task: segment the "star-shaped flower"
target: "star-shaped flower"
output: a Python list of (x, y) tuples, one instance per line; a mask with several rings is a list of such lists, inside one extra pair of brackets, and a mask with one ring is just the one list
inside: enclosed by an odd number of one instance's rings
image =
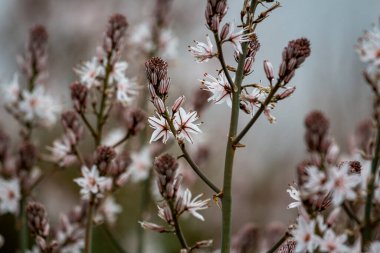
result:
[(185, 139), (186, 140), (191, 143), (193, 143), (192, 139), (191, 134), (195, 134), (203, 132), (199, 129), (199, 128), (197, 123), (193, 123), (198, 119), (197, 112), (195, 111), (187, 113), (181, 106), (176, 114), (175, 112), (174, 119), (174, 126), (177, 132), (177, 138), (181, 140)]
[(151, 142), (159, 140), (161, 138), (163, 138), (163, 143), (166, 143), (170, 135), (170, 128), (165, 118), (162, 116), (158, 114), (157, 113), (157, 117), (153, 116), (148, 118), (148, 122), (150, 125), (154, 130), (151, 137), (150, 142), (151, 144)]

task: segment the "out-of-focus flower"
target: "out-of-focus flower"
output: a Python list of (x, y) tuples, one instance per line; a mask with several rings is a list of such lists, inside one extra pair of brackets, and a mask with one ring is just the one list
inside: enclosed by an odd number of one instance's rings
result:
[(8, 180), (6, 180), (2, 178), (0, 178), (0, 212), (1, 214), (8, 213), (18, 214), (19, 210), (19, 202), (21, 198), (20, 187), (20, 183), (18, 179), (16, 178)]
[(320, 239), (315, 233), (315, 220), (306, 220), (303, 216), (299, 216), (297, 220), (297, 227), (293, 230), (291, 232), (292, 235), (297, 244), (295, 251), (296, 252), (305, 252), (303, 251), (313, 252), (317, 247)]
[(198, 124), (193, 122), (198, 119), (197, 112), (195, 111), (188, 113), (181, 107), (178, 112), (174, 115), (174, 125), (177, 131), (177, 138), (181, 140), (185, 139), (186, 140), (191, 143), (193, 143), (192, 139), (191, 134), (195, 134), (203, 132), (199, 129)]
[(61, 253), (81, 253), (84, 247), (84, 236), (85, 232), (83, 226), (74, 221), (72, 221), (68, 215), (62, 214), (60, 217), (60, 228), (57, 232), (56, 237), (59, 247)]
[(360, 38), (359, 37), (358, 43), (356, 46), (356, 48), (361, 60), (368, 63), (372, 64), (376, 66), (380, 66), (380, 31), (379, 26), (374, 26), (372, 30), (370, 31), (365, 31), (364, 35)]
[(254, 33), (246, 33), (246, 32), (248, 29), (248, 27), (246, 27), (242, 29), (239, 31), (235, 31), (235, 26), (233, 23), (229, 26), (233, 28), (229, 30), (231, 31), (230, 32), (226, 37), (223, 42), (229, 41), (229, 42), (233, 43), (234, 46), (236, 51), (237, 51), (241, 54), (243, 53), (241, 43), (248, 42), (250, 41), (250, 36)]
[(99, 86), (99, 80), (97, 79), (104, 75), (104, 67), (100, 65), (98, 59), (94, 56), (91, 61), (84, 62), (82, 65), (77, 68), (73, 69), (79, 76), (81, 83), (85, 84), (89, 89), (94, 86)]
[(345, 243), (347, 239), (347, 235), (343, 234), (338, 236), (330, 229), (328, 229), (324, 234), (323, 238), (321, 238), (320, 245), (320, 249), (322, 252), (337, 253), (351, 252), (351, 249), (347, 247), (344, 243)]
[(160, 47), (160, 51), (159, 52), (162, 57), (168, 59), (172, 59), (176, 57), (177, 55), (178, 42), (178, 38), (174, 35), (171, 29), (166, 28), (166, 29), (161, 30), (159, 40)]
[(304, 182), (303, 187), (307, 192), (308, 193), (312, 194), (321, 192), (325, 183), (327, 179), (325, 173), (319, 170), (319, 168), (315, 166), (310, 166), (305, 168), (305, 172), (307, 173), (307, 179), (305, 183)]
[(88, 199), (90, 196), (90, 194), (101, 195), (101, 194), (108, 185), (110, 180), (106, 177), (99, 176), (99, 172), (96, 166), (92, 166), (90, 171), (86, 166), (82, 166), (81, 172), (83, 177), (75, 179), (74, 180), (81, 188), (80, 192), (82, 196), (84, 199)]
[(29, 231), (34, 235), (37, 236), (42, 236), (40, 237), (45, 238), (49, 235), (50, 227), (47, 217), (47, 213), (43, 205), (37, 202), (29, 202), (26, 208), (26, 212), (27, 214)]
[[(107, 133), (103, 139), (102, 140), (102, 145), (108, 146), (112, 146), (116, 143), (120, 141), (122, 138), (126, 136), (126, 131), (122, 128), (116, 128), (107, 132)], [(123, 147), (123, 145), (120, 145), (115, 148), (115, 150), (118, 154), (119, 153), (122, 151)]]
[(212, 97), (209, 97), (208, 101), (215, 101), (215, 104), (220, 104), (224, 102), (230, 107), (232, 107), (232, 88), (223, 72), (221, 72), (218, 77), (219, 78), (216, 78), (208, 74), (205, 74), (205, 78), (206, 77), (210, 79), (210, 81), (206, 80), (201, 80), (202, 84), (206, 85), (205, 90), (206, 90), (212, 93)]
[(34, 247), (30, 250), (26, 250), (26, 253), (41, 253), (41, 252), (38, 247), (39, 246), (34, 245), (36, 246), (32, 246)]
[(193, 41), (196, 43), (196, 46), (189, 46), (189, 50), (192, 54), (196, 61), (200, 63), (204, 62), (208, 62), (207, 61), (215, 56), (215, 53), (213, 53), (213, 46), (211, 41), (208, 35), (206, 36), (207, 42), (207, 44), (202, 42), (197, 41)]
[(181, 197), (182, 197), (182, 205), (181, 203), (182, 208), (182, 212), (187, 211), (191, 214), (196, 218), (202, 221), (204, 221), (204, 217), (200, 214), (197, 212), (208, 208), (208, 204), (210, 200), (210, 199), (203, 200), (199, 200), (203, 195), (204, 194), (200, 194), (196, 196), (196, 197), (192, 199), (192, 194), (189, 189), (186, 189)]
[(132, 160), (132, 162), (128, 169), (128, 173), (129, 173), (133, 182), (138, 182), (144, 180), (148, 177), (150, 168), (151, 168), (152, 164), (152, 160), (151, 153), (149, 147), (145, 147), (139, 152), (132, 152), (130, 156)]
[(287, 210), (288, 209), (299, 207), (302, 205), (302, 200), (300, 194), (300, 193), (294, 186), (290, 185), (290, 188), (286, 190), (291, 198), (296, 201), (291, 203), (287, 206)]
[(2, 94), (3, 99), (6, 104), (11, 104), (17, 102), (20, 98), (21, 92), (18, 79), (18, 75), (16, 74), (14, 74), (12, 81), (7, 85), (6, 85), (2, 88), (3, 92), (3, 96)]
[(375, 241), (371, 243), (369, 249), (368, 253), (376, 253), (380, 252), (380, 241)]
[(38, 86), (31, 92), (24, 90), (22, 94), (23, 98), (19, 105), (19, 110), (23, 113), (26, 120), (28, 121), (32, 121), (36, 120), (40, 123), (46, 126), (49, 126), (55, 123), (57, 119), (57, 115), (61, 112), (61, 108), (57, 101), (50, 96), (45, 93), (43, 86)]
[(163, 143), (166, 143), (169, 137), (170, 133), (170, 129), (168, 124), (166, 120), (163, 116), (159, 115), (158, 114), (156, 118), (155, 116), (149, 117), (148, 121), (150, 125), (154, 130), (151, 137), (150, 142), (151, 144), (151, 142), (159, 140), (161, 138), (163, 138)]
[(144, 222), (139, 221), (139, 223), (143, 229), (146, 229), (161, 233), (165, 232), (169, 232), (168, 231), (164, 226), (158, 225), (154, 223), (143, 221)]
[(128, 63), (124, 61), (119, 61), (114, 64), (112, 69), (110, 73), (108, 78), (108, 82), (112, 84), (112, 83), (116, 82), (115, 83), (125, 80), (123, 79), (126, 79), (125, 74), (125, 72), (128, 67)]
[(139, 88), (134, 80), (125, 77), (118, 80), (116, 87), (117, 85), (116, 97), (119, 102), (124, 105), (127, 105), (131, 103), (139, 93)]
[(66, 166), (76, 161), (76, 157), (73, 153), (72, 151), (72, 147), (69, 139), (65, 136), (62, 138), (54, 141), (52, 147), (48, 147), (48, 150), (51, 151), (51, 160), (58, 163), (61, 166)]
[(151, 27), (149, 22), (144, 22), (133, 28), (129, 39), (130, 43), (134, 45), (139, 47), (141, 49), (146, 52), (148, 52), (152, 50), (154, 46), (152, 41), (151, 40)]
[(122, 206), (116, 203), (116, 202), (113, 196), (107, 196), (97, 211), (98, 211), (97, 215), (95, 215), (94, 220), (98, 222), (104, 221), (103, 220), (112, 225), (116, 222), (117, 216), (118, 214), (122, 212)]
[(346, 163), (339, 167), (332, 167), (328, 172), (328, 180), (325, 185), (325, 188), (327, 191), (332, 193), (332, 201), (335, 206), (339, 206), (344, 200), (354, 200), (356, 197), (356, 193), (354, 189), (361, 181), (360, 175), (349, 173), (350, 167), (348, 163)]

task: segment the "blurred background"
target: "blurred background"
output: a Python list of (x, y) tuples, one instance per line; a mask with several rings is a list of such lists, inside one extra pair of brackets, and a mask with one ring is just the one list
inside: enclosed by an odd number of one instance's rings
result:
[[(352, 0), (319, 1), (294, 0), (281, 2), (282, 8), (277, 9), (266, 21), (258, 26), (257, 33), (261, 46), (255, 60), (255, 70), (247, 81), (266, 81), (262, 66), (263, 59), (271, 61), (277, 73), (283, 48), (289, 40), (301, 37), (308, 37), (312, 45), (312, 55), (297, 73), (291, 84), (298, 88), (291, 98), (281, 103), (273, 112), (278, 121), (271, 125), (263, 116), (243, 141), (248, 147), (239, 150), (236, 158), (233, 181), (234, 189), (233, 232), (237, 231), (245, 224), (251, 222), (264, 229), (273, 222), (280, 222), (287, 225), (295, 219), (295, 211), (285, 209), (290, 200), (285, 190), (295, 177), (295, 167), (305, 156), (303, 119), (308, 112), (315, 109), (323, 111), (331, 120), (332, 131), (343, 153), (348, 152), (348, 140), (358, 122), (371, 114), (370, 92), (361, 75), (363, 67), (356, 54), (354, 48), (357, 38), (379, 19), (380, 2), (376, 0), (356, 1)], [(59, 103), (65, 108), (70, 108), (68, 85), (75, 80), (73, 67), (95, 55), (95, 48), (100, 42), (109, 16), (118, 11), (128, 18), (130, 37), (136, 27), (150, 17), (155, 1), (151, 0), (80, 0), (53, 1), (49, 0), (2, 0), (0, 4), (0, 84), (7, 83), (18, 70), (15, 58), (23, 50), (28, 37), (28, 29), (35, 24), (44, 24), (49, 32), (49, 76), (48, 89), (55, 95), (60, 97)], [(216, 60), (201, 64), (195, 62), (187, 48), (194, 40), (205, 41), (205, 35), (210, 32), (205, 28), (204, 13), (206, 0), (173, 0), (173, 6), (170, 12), (170, 28), (178, 39), (176, 57), (170, 61), (169, 72), (172, 79), (173, 96), (183, 94), (190, 100), (194, 90), (199, 88), (200, 80), (205, 72), (215, 75), (219, 66)], [(203, 166), (204, 172), (221, 186), (226, 134), (228, 130), (229, 108), (223, 104), (212, 106), (201, 117), (203, 136), (210, 144), (211, 159)], [(46, 181), (37, 189), (36, 198), (46, 204), (52, 223), (57, 222), (59, 212), (69, 210), (79, 199), (78, 189), (71, 179), (79, 174), (75, 168), (54, 175), (50, 181)], [(125, 206), (116, 225), (112, 230), (127, 252), (135, 252), (141, 185), (129, 185), (116, 195), (117, 200)], [(220, 238), (220, 211), (213, 203), (210, 209), (204, 211), (206, 223), (191, 218), (184, 220), (186, 233), (190, 240), (213, 238), (217, 246)], [(146, 236), (146, 252), (177, 252), (178, 246), (176, 238), (147, 231)], [(145, 81), (141, 73), (143, 61), (135, 60), (133, 56), (134, 47), (126, 47), (125, 56), (130, 65), (128, 72), (130, 77), (135, 76), (143, 85)], [(2, 110), (0, 115), (2, 128), (14, 137), (13, 141), (17, 143), (18, 133), (17, 124)], [(48, 146), (63, 130), (58, 126), (48, 131), (37, 133), (40, 146)], [(224, 21), (239, 21), (242, 1), (229, 1), (230, 8)], [(191, 187), (194, 194), (204, 192), (208, 198), (213, 195), (200, 181)], [(103, 240), (95, 247), (98, 252), (110, 252), (107, 240)], [(233, 66), (232, 48), (226, 46), (227, 61)], [(249, 120), (249, 116), (242, 115), (240, 126)], [(156, 209), (151, 202), (151, 217), (155, 216)], [(4, 224), (13, 224), (7, 219), (3, 217), (0, 221)], [(172, 148), (173, 154), (179, 154), (178, 149)], [(102, 238), (101, 232), (96, 232), (95, 236)], [(1, 225), (1, 232), (7, 227)]]

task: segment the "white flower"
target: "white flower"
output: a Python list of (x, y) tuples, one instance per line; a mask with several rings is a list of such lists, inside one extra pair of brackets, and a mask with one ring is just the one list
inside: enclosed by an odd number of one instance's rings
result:
[(327, 191), (332, 193), (332, 201), (335, 206), (339, 206), (345, 199), (350, 200), (354, 200), (356, 197), (356, 193), (353, 189), (360, 183), (361, 179), (360, 176), (356, 174), (349, 174), (350, 167), (348, 163), (344, 163), (340, 168), (336, 167), (332, 167), (328, 172), (329, 175), (327, 183), (325, 184), (325, 188)]
[[(60, 218), (60, 228), (57, 232), (56, 239), (57, 237), (58, 244), (63, 248), (60, 248), (60, 252), (65, 253), (81, 253), (84, 247), (84, 236), (85, 232), (82, 226), (81, 226), (77, 223), (71, 223), (67, 215), (61, 215)], [(64, 245), (63, 247), (61, 246)]]
[(174, 35), (171, 29), (163, 29), (162, 31), (161, 29), (160, 35), (161, 57), (165, 59), (172, 59), (176, 57), (177, 55), (178, 42), (178, 38), (174, 36)]
[(181, 140), (185, 139), (186, 140), (191, 143), (193, 143), (192, 139), (191, 134), (195, 134), (203, 132), (198, 127), (199, 123), (193, 123), (198, 119), (197, 112), (195, 111), (188, 113), (187, 113), (181, 106), (176, 114), (175, 112), (174, 119), (174, 125), (177, 132), (177, 138)]
[(122, 77), (124, 78), (119, 78), (117, 81), (117, 86), (116, 84), (117, 89), (116, 93), (116, 97), (118, 101), (125, 105), (130, 104), (135, 98), (138, 94), (139, 87), (138, 87), (136, 82), (126, 77)]
[(0, 214), (9, 213), (7, 212), (14, 214), (18, 214), (19, 210), (19, 202), (21, 198), (20, 188), (20, 184), (18, 179), (15, 178), (10, 180), (5, 180), (2, 178), (0, 178)]
[(326, 177), (325, 173), (315, 166), (310, 166), (305, 168), (305, 170), (307, 174), (307, 178), (306, 182), (303, 185), (303, 187), (308, 194), (312, 194), (319, 193), (323, 190), (324, 184), (326, 181)]
[(205, 80), (201, 80), (202, 83), (206, 86), (205, 89), (206, 90), (212, 93), (212, 96), (207, 100), (210, 101), (215, 101), (215, 104), (220, 104), (224, 102), (230, 107), (232, 107), (232, 88), (228, 82), (228, 81), (223, 72), (221, 72), (218, 78), (216, 78), (208, 74), (205, 74), (205, 77), (209, 77), (210, 81)]
[(97, 168), (94, 164), (90, 171), (86, 166), (82, 166), (81, 172), (83, 177), (75, 179), (74, 180), (81, 188), (80, 192), (82, 196), (84, 199), (88, 199), (90, 196), (90, 194), (95, 194), (93, 195), (101, 196), (101, 194), (109, 184), (109, 178), (100, 176)]
[(72, 149), (70, 141), (66, 136), (61, 137), (63, 138), (54, 141), (52, 147), (51, 147), (46, 148), (52, 153), (50, 159), (55, 162), (56, 162), (61, 166), (66, 166), (72, 163), (76, 160), (76, 156), (72, 153)]
[(101, 64), (100, 66), (98, 59), (94, 56), (91, 61), (84, 62), (82, 65), (77, 68), (73, 70), (79, 75), (81, 83), (82, 83), (88, 87), (89, 89), (94, 86), (98, 86), (99, 84), (98, 78), (104, 75), (104, 68)]
[(356, 48), (360, 58), (363, 62), (367, 62), (372, 64), (376, 66), (380, 66), (380, 31), (379, 26), (374, 26), (373, 30), (371, 31), (366, 31), (363, 36), (359, 39), (358, 43), (356, 46)]
[(204, 221), (204, 217), (200, 214), (197, 212), (208, 208), (208, 204), (210, 200), (210, 199), (203, 200), (199, 200), (203, 195), (204, 194), (200, 194), (193, 199), (190, 198), (192, 198), (192, 194), (189, 189), (186, 189), (183, 194), (182, 197), (182, 206), (184, 211), (188, 211), (190, 213), (196, 218), (197, 218), (202, 221)]
[(305, 252), (303, 251), (313, 252), (317, 248), (319, 239), (320, 239), (315, 233), (315, 220), (311, 220), (307, 221), (303, 216), (299, 216), (297, 220), (297, 226), (293, 231), (292, 229), (291, 233), (294, 239), (297, 243), (296, 247), (295, 252)]
[(369, 248), (369, 249), (368, 253), (379, 253), (380, 251), (380, 241), (376, 241), (372, 242)]
[(148, 52), (152, 50), (154, 46), (151, 39), (151, 27), (149, 22), (145, 22), (138, 25), (133, 29), (129, 40), (131, 44), (137, 46), (143, 50), (143, 51)]
[(23, 98), (19, 105), (20, 111), (24, 114), (25, 120), (29, 121), (33, 121), (35, 120), (44, 125), (49, 126), (55, 123), (57, 119), (57, 115), (60, 113), (61, 109), (57, 101), (50, 96), (46, 94), (43, 86), (39, 85), (31, 92), (24, 90), (22, 94)]
[(244, 33), (248, 30), (248, 26), (244, 28), (239, 31), (235, 32), (235, 26), (233, 22), (230, 26), (232, 28), (224, 41), (230, 41), (234, 46), (236, 51), (237, 51), (241, 54), (243, 53), (241, 43), (250, 41), (250, 40), (249, 36), (253, 34), (251, 33)]
[(162, 116), (158, 114), (157, 115), (158, 117), (153, 116), (148, 118), (148, 122), (150, 125), (154, 130), (151, 137), (150, 142), (151, 144), (151, 142), (159, 140), (161, 138), (163, 138), (163, 143), (166, 143), (168, 139), (171, 132), (170, 133), (170, 128), (165, 118)]
[(320, 249), (322, 252), (337, 253), (351, 252), (351, 249), (347, 247), (344, 243), (345, 243), (347, 239), (347, 235), (343, 234), (338, 236), (330, 229), (328, 229), (324, 234), (323, 238), (321, 238), (320, 245)]
[(300, 193), (294, 186), (290, 186), (290, 187), (291, 188), (286, 190), (291, 198), (295, 200), (296, 201), (291, 203), (287, 206), (287, 210), (288, 209), (299, 207), (302, 205), (302, 201), (301, 198)]
[(138, 182), (147, 179), (148, 175), (149, 175), (149, 171), (152, 165), (152, 159), (150, 150), (148, 147), (144, 147), (140, 152), (132, 152), (131, 154), (131, 158), (132, 162), (128, 169), (128, 173), (130, 173), (131, 179), (134, 182)]
[(113, 83), (116, 82), (116, 83), (125, 81), (123, 80), (127, 79), (125, 76), (125, 72), (128, 66), (128, 63), (124, 61), (119, 61), (121, 62), (116, 62), (113, 66), (113, 67), (109, 75), (108, 80), (109, 83)]
[(4, 85), (6, 86), (2, 88), (4, 94), (3, 95), (4, 102), (7, 104), (10, 103), (14, 103), (18, 101), (20, 97), (21, 93), (21, 92), (18, 80), (18, 75), (16, 74), (14, 74), (13, 78), (9, 85)]
[(104, 220), (108, 223), (112, 225), (116, 222), (117, 216), (118, 214), (122, 212), (122, 206), (116, 203), (116, 202), (113, 196), (108, 196), (103, 202), (100, 207), (99, 206), (98, 212), (94, 219), (98, 222), (100, 222)]
[(208, 35), (206, 36), (207, 42), (207, 44), (202, 42), (197, 41), (193, 41), (196, 43), (196, 46), (190, 46), (189, 49), (195, 59), (198, 63), (206, 62), (210, 59), (214, 57), (215, 55), (212, 50), (213, 50), (213, 46), (210, 39)]

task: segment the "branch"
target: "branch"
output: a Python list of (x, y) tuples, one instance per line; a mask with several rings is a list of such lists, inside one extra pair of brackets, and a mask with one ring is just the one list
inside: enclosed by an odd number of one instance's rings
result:
[(271, 249), (270, 249), (265, 253), (274, 253), (286, 240), (290, 237), (290, 233), (287, 231), (279, 240), (276, 244), (273, 245)]
[(217, 32), (214, 32), (214, 38), (217, 46), (218, 52), (218, 58), (222, 67), (224, 73), (232, 89), (234, 86), (234, 82), (231, 77), (229, 73), (228, 68), (225, 62), (222, 46), (222, 42), (220, 40), (219, 36)]

